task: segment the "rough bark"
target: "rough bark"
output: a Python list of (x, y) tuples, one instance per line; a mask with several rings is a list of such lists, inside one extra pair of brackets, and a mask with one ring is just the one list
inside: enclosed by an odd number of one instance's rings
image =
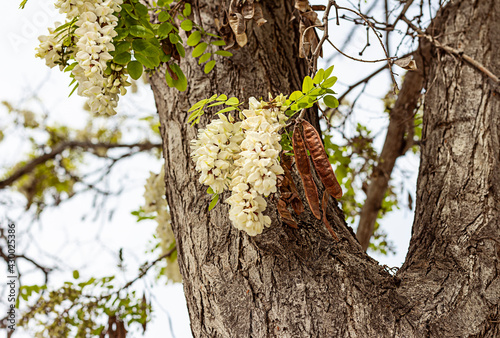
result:
[[(498, 88), (486, 75), (459, 58), (434, 48), (432, 55), (428, 55), (425, 61), (428, 68), (425, 85), (426, 89), (421, 154), (414, 225), (408, 254), (399, 276), (402, 280), (402, 290), (415, 305), (405, 317), (420, 333), (441, 337), (460, 336), (496, 337), (500, 335), (499, 319), (500, 313), (500, 280), (499, 276), (500, 222), (500, 106)], [(500, 74), (500, 62), (497, 49), (500, 42), (500, 13), (494, 1), (454, 1), (443, 10), (428, 33), (436, 37), (441, 43), (463, 51), (484, 65), (495, 74)]]
[[(298, 231), (282, 225), (276, 212), (273, 201), (269, 200), (268, 212), (273, 225), (260, 236), (250, 237), (234, 228), (227, 217), (228, 206), (222, 203), (208, 213), (209, 196), (199, 183), (190, 158), (190, 140), (196, 136), (196, 130), (186, 123), (188, 108), (197, 101), (215, 93), (226, 93), (247, 101), (249, 96), (264, 96), (270, 93), (288, 93), (299, 88), (306, 69), (303, 60), (298, 59), (298, 26), (291, 21), (293, 0), (263, 1), (266, 25), (249, 27), (249, 43), (228, 60), (219, 60), (216, 70), (207, 77), (194, 60), (187, 59), (180, 63), (189, 80), (189, 87), (184, 94), (166, 87), (163, 70), (154, 75), (151, 81), (160, 115), (164, 149), (167, 198), (171, 212), (193, 335), (197, 337), (261, 337), (268, 336), (291, 337), (398, 337), (493, 335), (498, 331), (497, 319), (500, 290), (498, 275), (498, 207), (499, 195), (498, 96), (493, 96), (491, 86), (481, 74), (449, 56), (441, 55), (433, 61), (427, 88), (429, 97), (425, 114), (423, 164), (420, 171), (417, 216), (409, 257), (397, 277), (392, 276), (365, 254), (336, 205), (330, 205), (328, 217), (341, 241), (334, 242), (323, 224), (308, 211), (301, 214)], [(498, 73), (498, 65), (492, 56), (494, 19), (498, 20), (497, 12), (485, 0), (473, 6), (469, 0), (454, 6), (442, 14), (446, 20), (440, 30), (456, 31), (455, 20), (464, 21), (478, 29), (489, 27), (480, 41), (468, 31), (460, 35), (460, 40), (482, 52), (473, 53)], [(200, 1), (200, 9), (205, 28), (213, 29), (213, 15), (219, 2)], [(469, 91), (480, 97), (479, 102), (469, 102)], [(311, 114), (308, 119), (317, 124), (317, 117)], [(457, 35), (445, 35), (450, 39), (457, 39)], [(200, 124), (208, 123), (209, 115)]]

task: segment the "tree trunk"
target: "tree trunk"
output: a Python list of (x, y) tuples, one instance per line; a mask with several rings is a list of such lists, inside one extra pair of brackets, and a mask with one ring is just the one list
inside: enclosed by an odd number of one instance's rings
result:
[[(189, 81), (188, 90), (182, 94), (166, 86), (163, 70), (153, 75), (151, 81), (160, 116), (164, 150), (167, 193), (179, 255), (179, 261), (194, 336), (253, 337), (275, 336), (286, 337), (398, 337), (494, 335), (498, 330), (500, 284), (498, 276), (499, 184), (498, 99), (491, 84), (483, 74), (454, 58), (440, 53), (433, 56), (428, 75), (422, 165), (419, 176), (417, 213), (409, 255), (398, 276), (392, 276), (363, 252), (337, 205), (330, 205), (328, 217), (341, 241), (335, 243), (322, 223), (316, 220), (308, 210), (301, 215), (298, 231), (281, 224), (272, 199), (268, 199), (268, 212), (273, 224), (259, 236), (250, 237), (234, 228), (228, 219), (228, 205), (221, 203), (208, 213), (209, 196), (198, 182), (190, 156), (190, 140), (196, 137), (197, 130), (187, 123), (187, 109), (197, 101), (217, 93), (237, 96), (240, 100), (280, 93), (288, 94), (299, 88), (307, 70), (304, 60), (298, 58), (298, 24), (292, 20), (293, 0), (262, 1), (266, 25), (248, 27), (249, 44), (227, 59), (220, 59), (213, 73), (205, 75), (195, 59), (183, 59), (181, 66)], [(436, 31), (445, 33), (447, 43), (461, 43), (463, 49), (496, 73), (500, 70), (494, 56), (494, 38), (498, 38), (498, 15), (491, 1), (480, 1), (473, 6), (469, 0), (458, 5), (450, 5)], [(221, 3), (199, 0), (204, 28), (215, 33), (213, 16)], [(308, 119), (318, 126), (318, 116), (309, 114)], [(205, 125), (212, 116), (208, 113), (199, 127)], [(460, 34), (446, 34), (463, 28)]]

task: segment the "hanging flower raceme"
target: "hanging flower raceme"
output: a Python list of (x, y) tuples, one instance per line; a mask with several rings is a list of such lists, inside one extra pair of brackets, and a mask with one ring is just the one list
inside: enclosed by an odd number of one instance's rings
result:
[(115, 115), (118, 99), (118, 94), (124, 95), (126, 91), (125, 87), (130, 85), (126, 70), (121, 66), (111, 63), (111, 71), (107, 70), (108, 62), (114, 58), (109, 53), (115, 50), (112, 39), (118, 34), (115, 30), (119, 19), (113, 14), (120, 11), (123, 0), (60, 0), (55, 3), (61, 13), (65, 13), (69, 21), (62, 27), (56, 23), (56, 29), (49, 30), (50, 35), (39, 37), (41, 44), (37, 51), (37, 56), (46, 60), (46, 64), (51, 68), (58, 64), (63, 70), (69, 58), (74, 59), (77, 63), (72, 66), (72, 75), (78, 83), (78, 94), (88, 98), (88, 105), (93, 112), (104, 114)]
[(219, 119), (214, 120), (204, 129), (199, 131), (198, 138), (192, 141), (192, 157), (196, 164), (196, 168), (201, 174), (199, 182), (210, 187), (215, 194), (220, 194), (230, 185), (230, 176), (234, 168), (234, 161), (240, 152), (240, 144), (243, 139), (243, 134), (240, 127), (241, 122), (235, 122), (231, 115), (228, 119), (225, 115), (219, 114)]
[[(149, 177), (146, 182), (144, 195), (145, 203), (142, 209), (147, 214), (156, 214), (155, 219), (157, 223), (156, 234), (160, 241), (161, 255), (167, 254), (175, 245), (175, 239), (171, 225), (171, 217), (168, 209), (168, 205), (165, 196), (164, 167), (163, 166), (159, 174), (151, 172)], [(178, 263), (176, 256), (172, 255), (166, 258), (167, 264), (163, 271), (168, 280), (175, 282), (181, 282), (182, 278), (180, 274)]]
[(220, 194), (227, 188), (233, 193), (225, 202), (230, 205), (229, 217), (235, 227), (253, 236), (262, 233), (264, 227), (270, 226), (271, 219), (263, 214), (266, 208), (267, 204), (264, 198), (277, 191), (277, 175), (283, 174), (283, 170), (279, 163), (278, 157), (281, 150), (279, 131), (285, 124), (287, 118), (284, 112), (287, 107), (283, 105), (285, 101), (285, 97), (281, 95), (270, 102), (263, 102), (251, 97), (249, 101), (249, 109), (242, 112), (243, 122), (235, 123), (220, 113), (220, 120), (214, 120), (204, 129), (199, 131), (198, 138), (193, 141), (192, 156), (196, 164), (196, 170), (201, 172), (200, 183), (210, 186), (215, 194)]

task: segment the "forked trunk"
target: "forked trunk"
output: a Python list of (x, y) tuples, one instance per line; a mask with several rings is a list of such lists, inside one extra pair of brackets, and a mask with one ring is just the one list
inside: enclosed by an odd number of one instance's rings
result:
[[(219, 60), (214, 71), (206, 76), (195, 59), (183, 59), (181, 66), (189, 81), (187, 92), (181, 93), (166, 86), (163, 71), (154, 75), (151, 80), (160, 116), (164, 148), (167, 195), (179, 252), (179, 262), (194, 336), (251, 337), (353, 337), (494, 336), (498, 334), (500, 285), (498, 273), (500, 187), (499, 100), (494, 87), (482, 73), (456, 58), (434, 50), (428, 64), (424, 135), (415, 224), (408, 259), (395, 278), (364, 253), (336, 205), (329, 206), (329, 219), (340, 239), (336, 243), (321, 222), (316, 220), (308, 210), (300, 216), (299, 231), (282, 225), (275, 209), (275, 201), (269, 199), (268, 212), (273, 225), (260, 236), (250, 237), (234, 228), (228, 219), (228, 205), (221, 203), (208, 213), (209, 196), (199, 183), (190, 156), (190, 140), (196, 137), (197, 130), (187, 123), (187, 109), (200, 99), (223, 93), (247, 101), (250, 96), (266, 97), (268, 92), (288, 94), (299, 88), (307, 70), (304, 60), (298, 58), (298, 24), (292, 20), (294, 0), (262, 1), (267, 23), (261, 27), (248, 27), (248, 45), (234, 52), (234, 57)], [(500, 69), (496, 49), (499, 44), (498, 12), (491, 1), (463, 1), (442, 12), (433, 34), (442, 33), (441, 41), (462, 49), (498, 75)], [(214, 17), (222, 3), (199, 0), (204, 29), (214, 32)], [(317, 126), (318, 116), (307, 116), (308, 120)], [(204, 126), (211, 116), (207, 113), (199, 127)]]

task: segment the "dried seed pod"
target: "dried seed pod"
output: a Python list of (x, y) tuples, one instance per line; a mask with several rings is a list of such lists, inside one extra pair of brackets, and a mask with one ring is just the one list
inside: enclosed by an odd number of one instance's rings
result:
[(255, 3), (254, 13), (254, 17), (253, 18), (257, 23), (257, 24), (259, 27), (266, 23), (267, 21), (265, 18), (264, 20), (262, 8), (260, 3)]
[(307, 11), (309, 8), (309, 4), (308, 0), (296, 0), (294, 7), (300, 11), (303, 12)]
[(304, 206), (297, 193), (293, 192), (292, 195), (290, 204), (297, 215), (300, 215), (303, 211), (304, 213)]
[(323, 146), (320, 136), (314, 127), (307, 121), (303, 120), (301, 123), (303, 127), (306, 147), (309, 151), (315, 167), (318, 174), (326, 189), (334, 198), (339, 199), (343, 193), (334, 173)]
[(323, 194), (322, 202), (323, 220), (324, 223), (327, 229), (335, 240), (338, 241), (339, 241), (339, 239), (333, 229), (329, 223), (329, 222), (327, 219), (327, 208), (329, 195), (327, 191), (326, 190)]
[(288, 181), (290, 186), (290, 190), (294, 192), (297, 192), (297, 189), (290, 172), (291, 165), (289, 166), (286, 165), (289, 163), (284, 163), (283, 167), (285, 176)]
[(298, 225), (297, 224), (293, 219), (291, 214), (287, 208), (286, 202), (284, 200), (280, 199), (279, 200), (277, 206), (277, 208), (282, 220), (288, 225), (293, 228), (298, 229)]
[(297, 189), (290, 172), (288, 168), (291, 168), (291, 161), (289, 160), (287, 161), (283, 161), (283, 167), (285, 175), (285, 179), (289, 188), (291, 192), (291, 196), (287, 199), (291, 205), (296, 214), (299, 215), (303, 212), (304, 212), (304, 206), (302, 202), (299, 197)]
[(306, 151), (305, 145), (300, 130), (296, 127), (294, 131), (292, 140), (295, 157), (296, 164), (304, 186), (305, 194), (309, 204), (311, 210), (313, 214), (317, 219), (321, 219), (321, 216), (319, 204), (319, 198), (317, 188), (313, 180), (311, 173), (310, 166)]

